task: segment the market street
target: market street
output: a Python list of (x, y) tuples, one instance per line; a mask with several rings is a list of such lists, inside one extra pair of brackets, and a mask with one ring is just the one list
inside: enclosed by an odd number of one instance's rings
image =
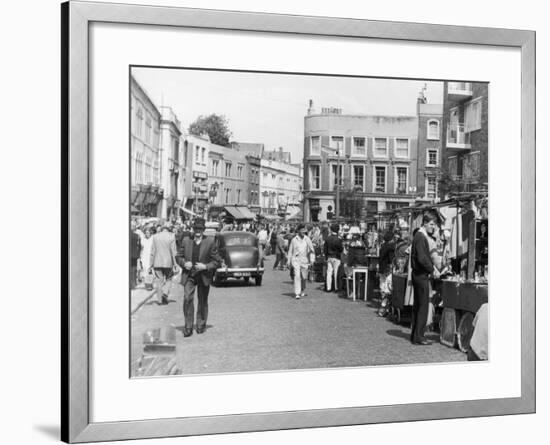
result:
[(440, 344), (436, 333), (427, 335), (434, 343), (428, 346), (413, 346), (409, 341), (409, 328), (405, 325), (398, 325), (385, 318), (377, 316), (375, 308), (360, 301), (342, 299), (321, 290), (322, 283), (308, 283), (307, 296), (299, 300), (294, 299), (292, 285), (287, 271), (273, 271), (268, 260), (263, 285), (259, 287), (234, 280), (221, 287), (211, 287), (209, 299), (209, 315), (207, 331), (201, 335), (195, 333), (189, 338), (183, 338), (183, 317), (182, 312), (183, 288), (176, 284), (170, 303), (163, 306), (151, 301), (143, 305), (132, 317), (132, 364), (141, 356), (143, 333), (151, 329), (172, 326), (176, 328), (176, 354), (178, 366), (182, 374), (235, 372), (377, 365), (463, 361), (467, 359), (464, 353)]

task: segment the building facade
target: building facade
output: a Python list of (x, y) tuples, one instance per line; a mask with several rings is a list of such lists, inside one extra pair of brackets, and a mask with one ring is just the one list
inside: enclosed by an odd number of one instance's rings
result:
[(261, 156), (253, 154), (249, 154), (245, 156), (247, 161), (247, 174), (246, 176), (248, 180), (248, 204), (251, 211), (256, 214), (261, 213), (260, 198), (260, 187), (261, 165)]
[(442, 178), (439, 185), (447, 192), (486, 190), (488, 182), (488, 83), (451, 82), (444, 82), (443, 137), (445, 147), (442, 158)]
[(442, 151), (442, 136), (443, 104), (428, 104), (422, 94), (418, 100), (417, 105), (418, 127), (418, 148), (417, 177), (416, 190), (411, 190), (417, 193), (418, 197), (424, 201), (433, 202), (439, 199), (439, 191), (438, 184), (440, 177), (440, 171)]
[(246, 154), (234, 147), (226, 147), (210, 143), (209, 162), (208, 190), (214, 193), (210, 197), (211, 205), (218, 206), (230, 205), (235, 206), (248, 206), (249, 198), (248, 182), (246, 177), (247, 167), (247, 163)]
[(132, 76), (130, 82), (130, 91), (131, 95), (130, 106), (131, 125), (130, 154), (131, 213), (135, 215), (153, 217), (161, 216), (164, 188), (161, 184), (160, 173), (160, 135), (161, 113), (144, 90)]
[(183, 139), (188, 154), (189, 174), (189, 184), (187, 198), (185, 201), (185, 208), (197, 214), (203, 214), (209, 202), (209, 183), (208, 179), (209, 157), (210, 148), (211, 144), (209, 136), (205, 134), (200, 136), (186, 134)]
[(160, 174), (161, 184), (164, 190), (164, 195), (162, 203), (161, 217), (167, 219), (176, 219), (179, 215), (178, 191), (179, 177), (181, 173), (180, 164), (180, 140), (182, 135), (180, 122), (171, 107), (160, 107), (161, 113), (160, 138), (161, 153), (160, 160)]
[[(342, 110), (337, 108), (323, 108), (320, 113), (315, 112), (311, 101), (310, 107), (304, 119), (304, 219), (314, 221), (325, 220), (345, 213), (353, 217), (365, 219), (369, 213), (411, 205), (416, 199), (418, 152), (418, 116), (382, 116), (342, 114)], [(337, 192), (340, 198), (337, 205), (336, 198)]]
[(260, 198), (261, 214), (276, 215), (283, 217), (287, 216), (288, 208), (299, 207), (301, 202), (301, 169), (299, 165), (268, 159), (261, 159), (259, 188), (260, 190)]

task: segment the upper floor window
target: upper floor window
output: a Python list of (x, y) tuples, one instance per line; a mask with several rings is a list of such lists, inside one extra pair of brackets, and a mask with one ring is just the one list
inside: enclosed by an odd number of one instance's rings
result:
[(436, 149), (432, 149), (428, 148), (427, 150), (426, 159), (426, 166), (432, 167), (436, 167), (438, 164), (438, 150)]
[(353, 140), (353, 149), (352, 154), (355, 155), (366, 156), (366, 139), (363, 137), (354, 137)]
[(136, 118), (136, 127), (135, 129), (136, 135), (141, 136), (142, 132), (143, 118), (143, 112), (140, 106), (137, 107)]
[(408, 183), (408, 168), (404, 167), (396, 167), (395, 178), (395, 194), (403, 194), (407, 193)]
[(231, 170), (232, 164), (228, 162), (226, 162), (225, 167), (225, 175), (226, 177), (230, 177), (231, 175)]
[(396, 138), (395, 141), (395, 157), (402, 158), (409, 158), (409, 139), (405, 138)]
[(145, 136), (146, 142), (150, 144), (151, 142), (151, 134), (152, 122), (150, 117), (148, 115), (145, 122)]
[(311, 165), (310, 168), (310, 188), (314, 190), (319, 190), (320, 188), (320, 165)]
[(465, 131), (470, 132), (481, 128), (481, 108), (482, 104), (481, 99), (476, 99), (466, 104), (465, 111), (465, 119), (464, 117)]
[(360, 187), (362, 191), (363, 189), (364, 191), (364, 166), (362, 165), (354, 165), (353, 168), (353, 183), (354, 187)]
[(429, 120), (427, 124), (428, 128), (427, 129), (427, 139), (432, 140), (439, 140), (440, 136), (439, 120)]
[(386, 191), (386, 167), (384, 166), (375, 166), (374, 169), (374, 192), (381, 193), (385, 193)]
[(331, 136), (331, 145), (330, 143), (331, 148), (335, 149), (339, 151), (341, 156), (343, 154), (344, 142), (344, 137), (342, 136)]
[(205, 164), (206, 150), (206, 148), (204, 147), (202, 147), (201, 158), (201, 163), (204, 164)]
[(200, 147), (196, 146), (195, 149), (195, 162), (198, 163), (200, 159)]
[(321, 140), (320, 136), (312, 136), (310, 141), (311, 143), (310, 151), (310, 155), (319, 155), (321, 150)]
[(374, 156), (377, 157), (387, 157), (388, 155), (388, 142), (387, 138), (375, 138), (374, 141)]

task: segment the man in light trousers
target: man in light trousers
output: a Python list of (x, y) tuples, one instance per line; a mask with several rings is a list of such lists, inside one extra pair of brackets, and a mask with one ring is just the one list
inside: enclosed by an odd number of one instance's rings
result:
[(294, 270), (294, 282), (295, 298), (298, 299), (305, 296), (306, 283), (308, 276), (308, 270), (314, 256), (314, 248), (311, 240), (306, 234), (306, 229), (304, 224), (299, 224), (297, 231), (297, 235), (291, 240), (288, 253), (288, 258)]
[(339, 224), (331, 224), (331, 233), (327, 238), (324, 244), (324, 253), (327, 260), (326, 283), (326, 292), (331, 292), (333, 280), (334, 278), (334, 290), (338, 291), (337, 273), (341, 263), (341, 257), (343, 250), (343, 245), (342, 241), (338, 236)]

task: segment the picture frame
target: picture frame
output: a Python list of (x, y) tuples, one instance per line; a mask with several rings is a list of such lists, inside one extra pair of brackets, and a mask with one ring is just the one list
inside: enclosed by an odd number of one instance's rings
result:
[[(62, 206), (63, 225), (62, 250), (62, 377), (61, 394), (62, 440), (69, 443), (165, 437), (365, 424), (387, 422), (531, 413), (535, 410), (535, 177), (532, 173), (535, 169), (535, 33), (530, 31), (370, 21), (335, 18), (290, 16), (271, 14), (76, 2), (62, 3), (62, 19)], [(93, 284), (90, 272), (90, 153), (88, 147), (89, 124), (88, 59), (90, 40), (89, 26), (93, 22), (214, 29), (224, 32), (245, 31), (342, 38), (359, 38), (520, 48), (521, 52), (521, 246), (521, 397), (377, 406), (345, 407), (297, 411), (171, 418), (114, 422), (90, 422), (90, 370), (93, 365), (90, 353), (90, 288)]]

